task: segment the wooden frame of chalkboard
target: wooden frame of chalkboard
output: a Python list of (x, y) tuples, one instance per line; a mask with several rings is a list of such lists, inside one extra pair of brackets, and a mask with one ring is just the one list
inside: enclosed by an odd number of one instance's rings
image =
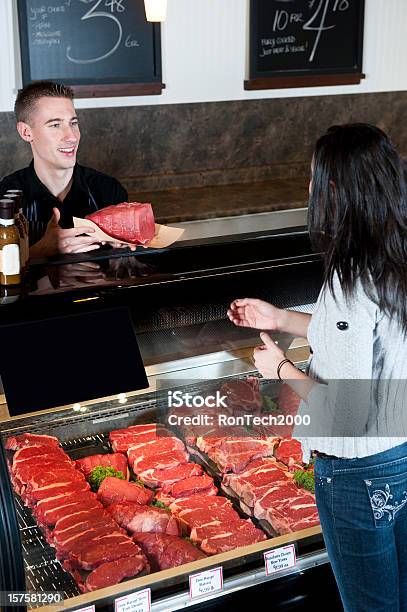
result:
[(364, 17), (364, 8), (365, 0), (250, 0), (250, 78), (244, 82), (244, 89), (251, 90), (357, 84), (366, 76), (362, 72)]
[(162, 82), (160, 24), (146, 22), (143, 0), (18, 0), (18, 14), (23, 86), (40, 79), (61, 82), (72, 87), (76, 97), (97, 97), (151, 95), (160, 95), (165, 86)]

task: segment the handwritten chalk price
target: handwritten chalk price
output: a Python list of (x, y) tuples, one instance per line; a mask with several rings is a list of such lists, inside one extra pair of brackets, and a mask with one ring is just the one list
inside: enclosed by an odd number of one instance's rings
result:
[(294, 544), (286, 546), (264, 553), (264, 555), (266, 574), (268, 576), (281, 571), (294, 567), (296, 564), (296, 556), (295, 551)]
[(147, 589), (133, 593), (119, 598), (115, 600), (115, 612), (151, 612), (151, 589), (147, 588)]
[(190, 598), (193, 599), (216, 593), (223, 590), (223, 578), (222, 567), (212, 569), (189, 576), (190, 590)]

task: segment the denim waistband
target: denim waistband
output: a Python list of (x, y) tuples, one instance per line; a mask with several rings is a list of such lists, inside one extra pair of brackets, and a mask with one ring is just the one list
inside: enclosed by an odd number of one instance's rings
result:
[(315, 470), (322, 476), (329, 476), (333, 474), (347, 471), (350, 472), (364, 468), (375, 467), (379, 465), (407, 460), (407, 442), (385, 451), (364, 457), (358, 458), (338, 458), (326, 456), (317, 456), (315, 463)]

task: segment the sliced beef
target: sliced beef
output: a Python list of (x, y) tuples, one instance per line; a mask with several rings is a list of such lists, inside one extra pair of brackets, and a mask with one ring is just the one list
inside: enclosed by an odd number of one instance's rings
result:
[(127, 452), (130, 465), (132, 465), (141, 457), (146, 458), (150, 456), (158, 456), (164, 453), (172, 452), (178, 450), (183, 451), (185, 447), (182, 441), (175, 437), (167, 437), (165, 438), (159, 438), (146, 442), (136, 443), (130, 446)]
[(199, 476), (194, 476), (165, 486), (161, 489), (162, 493), (167, 494), (174, 498), (182, 498), (197, 494), (207, 495), (209, 491), (213, 489), (214, 485), (213, 479), (206, 474)]
[(152, 506), (142, 506), (132, 503), (117, 503), (109, 506), (108, 511), (117, 523), (131, 533), (140, 532), (145, 532), (164, 533), (172, 535), (181, 535), (181, 529), (178, 520), (169, 512), (164, 509)]
[(185, 499), (177, 500), (171, 504), (170, 508), (175, 514), (179, 514), (184, 511), (187, 512), (191, 512), (198, 509), (205, 510), (209, 510), (216, 508), (232, 507), (231, 501), (225, 497), (217, 496), (205, 496), (194, 496)]
[(35, 470), (26, 478), (27, 490), (31, 491), (46, 486), (54, 485), (60, 482), (84, 482), (85, 479), (83, 474), (79, 472), (69, 465), (66, 467), (61, 467), (58, 465), (55, 467), (48, 467)]
[(117, 560), (104, 563), (90, 573), (86, 579), (85, 586), (85, 591), (90, 592), (118, 584), (125, 579), (135, 577), (142, 572), (149, 573), (149, 565), (145, 555), (140, 552), (140, 554)]
[(125, 203), (105, 207), (91, 214), (86, 216), (103, 230), (107, 234), (117, 240), (138, 244), (145, 244), (152, 240), (155, 234), (155, 222), (151, 204), (147, 203)]
[(72, 529), (79, 528), (85, 528), (97, 522), (103, 517), (108, 521), (112, 518), (110, 515), (104, 508), (100, 507), (95, 510), (87, 510), (71, 513), (67, 513), (67, 515), (58, 520), (54, 527), (53, 534), (55, 536), (61, 534), (63, 534)]
[(221, 396), (226, 395), (227, 412), (236, 416), (248, 413), (258, 414), (261, 412), (262, 404), (262, 398), (259, 389), (259, 384), (258, 380), (253, 378), (249, 381), (239, 380), (233, 380), (226, 383), (221, 387), (220, 392)]
[(50, 458), (56, 462), (59, 460), (69, 459), (66, 453), (60, 448), (42, 444), (35, 445), (25, 446), (21, 448), (14, 453), (13, 460), (13, 472), (19, 463), (29, 460), (35, 457)]
[(40, 524), (48, 526), (53, 526), (59, 519), (76, 510), (89, 510), (102, 507), (100, 503), (96, 500), (96, 495), (88, 491), (83, 492), (77, 492), (70, 495), (62, 495), (44, 500), (39, 501), (33, 511), (34, 514)]
[(17, 450), (21, 448), (26, 446), (39, 444), (44, 445), (55, 447), (59, 447), (59, 440), (55, 437), (46, 435), (42, 435), (26, 433), (16, 436), (12, 436), (7, 439), (5, 448), (8, 450)]
[(33, 505), (39, 501), (62, 495), (68, 495), (74, 492), (82, 492), (90, 490), (90, 486), (86, 481), (82, 481), (77, 481), (63, 483), (59, 482), (52, 485), (49, 485), (38, 488), (25, 493), (24, 497), (28, 504), (29, 505)]
[(153, 492), (146, 488), (134, 482), (129, 482), (113, 477), (106, 477), (99, 487), (97, 495), (99, 500), (106, 506), (113, 503), (126, 502), (133, 502), (142, 505), (148, 505), (152, 500), (154, 496)]
[(53, 542), (57, 550), (58, 559), (62, 559), (67, 558), (73, 554), (77, 555), (82, 550), (90, 547), (92, 542), (101, 538), (109, 536), (113, 534), (126, 534), (116, 526), (113, 521), (110, 523), (106, 521), (98, 523), (83, 530), (78, 530), (74, 533), (70, 533), (54, 537)]
[(201, 549), (206, 553), (210, 555), (225, 552), (243, 546), (263, 541), (266, 539), (266, 535), (260, 530), (255, 527), (251, 521), (246, 521), (242, 520), (237, 523), (233, 523), (233, 531), (228, 524), (223, 524), (223, 528), (215, 528), (216, 534), (214, 530), (209, 528), (207, 537), (202, 537), (205, 535), (204, 528), (199, 534), (199, 538), (203, 538), (200, 544)]
[(13, 468), (13, 475), (20, 483), (25, 484), (34, 480), (36, 477), (41, 476), (47, 472), (56, 468), (61, 469), (69, 469), (73, 468), (74, 463), (67, 457), (61, 460), (54, 457), (37, 457), (32, 458), (29, 460), (18, 463)]
[(178, 537), (164, 534), (136, 533), (133, 537), (133, 541), (142, 549), (148, 560), (153, 571), (164, 570), (204, 558), (206, 555), (188, 541)]
[(276, 459), (280, 461), (286, 465), (290, 468), (293, 467), (302, 465), (302, 450), (301, 443), (297, 440), (293, 438), (289, 438), (281, 440), (274, 453)]
[(68, 558), (71, 564), (75, 567), (87, 570), (92, 570), (104, 563), (120, 559), (134, 556), (138, 554), (138, 549), (130, 538), (120, 533), (112, 533), (112, 534), (100, 537), (89, 541), (87, 546), (83, 547), (80, 551), (75, 552), (71, 551)]
[(164, 469), (150, 469), (143, 471), (145, 472), (138, 473), (138, 477), (149, 487), (162, 487), (169, 486), (175, 483), (194, 476), (201, 476), (203, 473), (202, 467), (195, 463), (185, 463), (187, 464), (180, 465), (174, 468)]
[(114, 469), (123, 473), (124, 476), (128, 481), (129, 475), (128, 465), (126, 456), (120, 453), (115, 453), (111, 454), (99, 454), (85, 457), (85, 458), (76, 460), (76, 468), (82, 472), (87, 479), (89, 477), (93, 469), (100, 466), (105, 467), (113, 467)]
[(157, 456), (153, 455), (144, 456), (141, 452), (138, 456), (133, 458), (133, 463), (130, 464), (137, 475), (149, 470), (174, 468), (188, 462), (189, 456), (187, 452), (179, 450), (175, 450), (173, 451), (165, 452)]

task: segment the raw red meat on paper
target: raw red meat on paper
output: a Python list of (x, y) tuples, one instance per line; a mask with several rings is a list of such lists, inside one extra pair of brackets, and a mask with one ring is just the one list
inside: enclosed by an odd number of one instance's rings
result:
[(232, 380), (222, 385), (220, 392), (221, 396), (226, 395), (227, 412), (236, 416), (248, 413), (257, 414), (261, 413), (262, 403), (262, 398), (259, 389), (259, 379), (252, 377), (245, 380)]
[(127, 460), (126, 456), (120, 453), (115, 453), (111, 454), (100, 454), (89, 456), (76, 460), (76, 468), (80, 470), (87, 478), (95, 467), (113, 467), (114, 469), (123, 473), (124, 477), (128, 480), (130, 475), (129, 473)]
[(9, 437), (6, 442), (5, 446), (6, 450), (17, 450), (25, 446), (33, 445), (37, 444), (45, 445), (53, 447), (59, 447), (59, 441), (56, 437), (44, 435), (26, 433), (21, 435), (13, 436)]
[(147, 558), (153, 571), (163, 570), (175, 567), (201, 559), (206, 558), (205, 554), (185, 539), (175, 536), (165, 534), (149, 533), (137, 533), (133, 535), (133, 541), (140, 546)]
[(161, 487), (168, 486), (176, 482), (195, 476), (199, 476), (203, 474), (203, 471), (201, 466), (195, 463), (185, 463), (187, 464), (180, 465), (174, 468), (162, 469), (148, 469), (143, 472), (139, 472), (138, 476), (147, 486), (156, 488), (157, 487)]
[(131, 533), (140, 532), (144, 532), (165, 533), (171, 535), (181, 535), (181, 529), (178, 520), (171, 513), (164, 509), (152, 506), (142, 506), (132, 503), (117, 503), (109, 506), (107, 510), (119, 525)]
[(149, 564), (144, 554), (137, 555), (105, 563), (94, 570), (87, 576), (83, 591), (90, 592), (118, 584), (125, 579), (138, 576), (141, 572), (150, 573)]
[(145, 244), (152, 240), (155, 234), (155, 222), (152, 207), (150, 203), (125, 202), (119, 204), (105, 207), (85, 217), (90, 220), (100, 227), (106, 234), (120, 241), (128, 242), (136, 244)]
[(106, 477), (101, 484), (98, 490), (97, 496), (100, 501), (106, 506), (113, 503), (126, 502), (134, 502), (140, 505), (148, 505), (152, 500), (154, 496), (154, 493), (148, 489), (134, 482), (129, 482), (113, 477)]

